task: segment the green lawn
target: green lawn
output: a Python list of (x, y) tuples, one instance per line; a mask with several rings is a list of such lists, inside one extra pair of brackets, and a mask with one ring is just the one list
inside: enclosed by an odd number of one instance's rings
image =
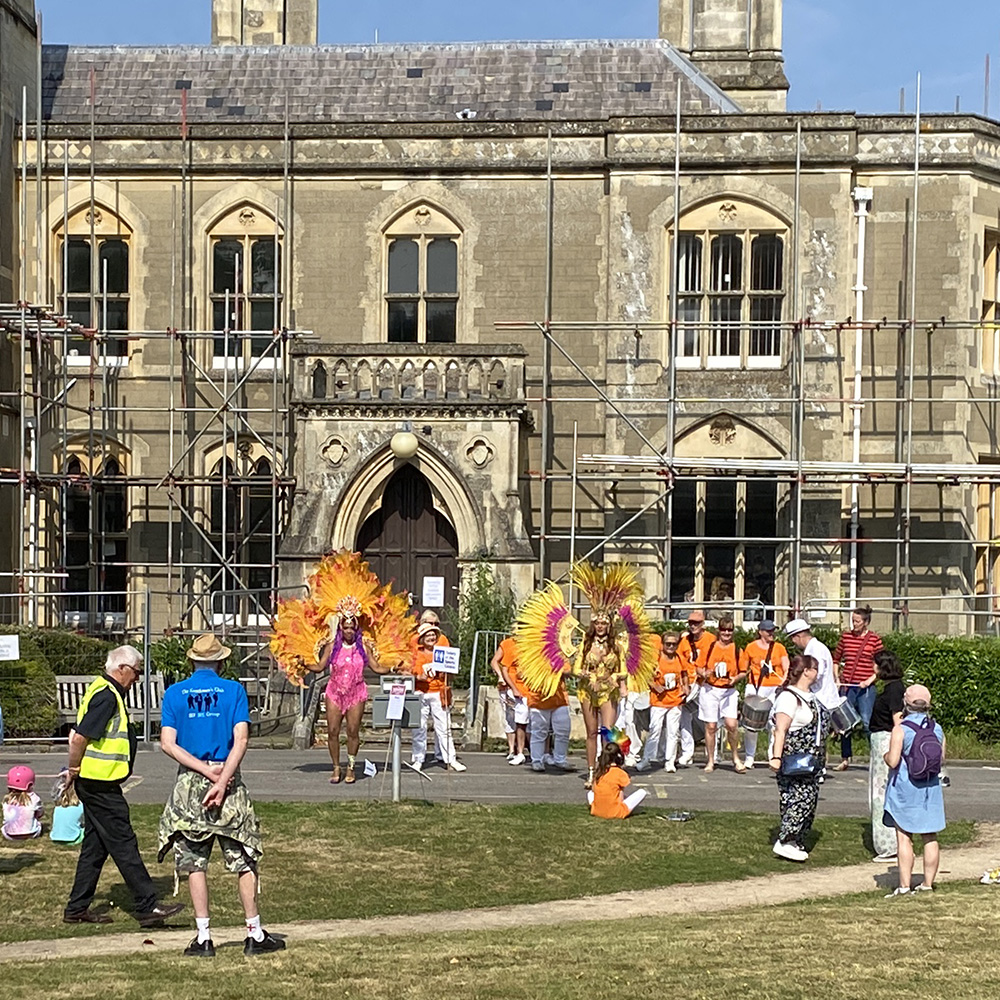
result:
[[(684, 883), (701, 883), (789, 870), (789, 865), (772, 855), (770, 848), (776, 833), (776, 816), (700, 812), (688, 823), (669, 822), (657, 811), (641, 812), (626, 822), (600, 821), (574, 805), (527, 805), (505, 806), (340, 803), (336, 804), (264, 804), (257, 805), (265, 831), (265, 857), (261, 867), (263, 914), (268, 921), (362, 917), (543, 901)], [(76, 852), (44, 841), (0, 848), (0, 885), (5, 903), (0, 911), (0, 941), (132, 931), (137, 924), (120, 909), (131, 910), (131, 901), (112, 862), (107, 863), (95, 907), (113, 907), (114, 924), (103, 926), (66, 926), (59, 921), (75, 868)], [(837, 865), (864, 861), (870, 856), (863, 843), (865, 820), (823, 817), (818, 821), (811, 865)], [(155, 830), (160, 807), (135, 806), (132, 813), (142, 852), (165, 897), (173, 890), (172, 864), (155, 864)], [(217, 853), (210, 872), (213, 918), (219, 926), (241, 923), (234, 878), (226, 873)], [(949, 844), (968, 842), (975, 835), (972, 823), (953, 823), (942, 840)], [(193, 923), (189, 911), (177, 919), (181, 927)]]
[(922, 1000), (961, 1000), (994, 996), (997, 987), (996, 928), (1000, 923), (1000, 888), (965, 884), (942, 887), (932, 895), (886, 901), (877, 893), (723, 913), (519, 929), (515, 931), (436, 934), (429, 919), (426, 934), (397, 938), (370, 936), (351, 940), (295, 942), (283, 954), (247, 961), (238, 947), (220, 948), (215, 960), (195, 960), (153, 951), (136, 956), (5, 964), (0, 969), (6, 996), (29, 996), (34, 1000), (103, 1000), (110, 995), (118, 1000), (229, 1000), (234, 997), (300, 1000), (362, 997), (366, 1000), (416, 1000), (461, 997), (465, 1000), (627, 1000), (646, 997), (759, 1000), (841, 1000), (915, 998)]

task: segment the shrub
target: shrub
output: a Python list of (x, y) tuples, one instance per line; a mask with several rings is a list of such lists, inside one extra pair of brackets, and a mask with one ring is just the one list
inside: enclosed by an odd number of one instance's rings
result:
[(496, 580), (491, 566), (486, 560), (480, 560), (472, 567), (461, 596), (458, 610), (449, 607), (445, 611), (445, 621), (446, 633), (454, 644), (462, 650), (461, 671), (454, 679), (455, 686), (463, 687), (468, 685), (476, 631), (493, 631), (509, 633), (515, 620), (517, 605), (513, 592), (509, 587), (500, 585)]
[(3, 708), (5, 736), (12, 737), (50, 736), (56, 732), (60, 721), (55, 704), (55, 676), (39, 644), (28, 631), (4, 626), (0, 631), (4, 634), (20, 633), (20, 659), (14, 664), (6, 665), (0, 676), (0, 702)]
[(37, 644), (52, 670), (54, 674), (79, 675), (96, 675), (103, 672), (107, 653), (118, 644), (91, 637), (66, 629), (31, 629), (23, 628), (19, 630), (22, 636), (30, 636), (31, 640)]

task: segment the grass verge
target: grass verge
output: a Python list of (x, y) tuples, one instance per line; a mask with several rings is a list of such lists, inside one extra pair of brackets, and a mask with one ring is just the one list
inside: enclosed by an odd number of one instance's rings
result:
[(941, 887), (933, 896), (886, 901), (880, 893), (744, 910), (738, 913), (523, 929), (498, 935), (494, 932), (435, 935), (431, 920), (424, 936), (290, 943), (287, 952), (254, 960), (244, 959), (238, 946), (222, 948), (212, 961), (186, 959), (175, 953), (3, 965), (2, 975), (11, 996), (31, 996), (33, 1000), (64, 1000), (70, 982), (75, 1000), (97, 1000), (111, 995), (120, 1000), (175, 1000), (186, 995), (211, 1000), (250, 995), (282, 1000), (364, 996), (368, 1000), (416, 1000), (456, 995), (471, 1000), (502, 997), (512, 1000), (603, 1000), (659, 995), (710, 1000), (738, 996), (743, 1000), (797, 1000), (810, 995), (830, 1000), (855, 1000), (866, 997), (962, 1000), (992, 995), (997, 982), (990, 943), (1000, 918), (1000, 888), (964, 884)]
[[(688, 823), (667, 822), (658, 811), (641, 812), (624, 823), (594, 820), (580, 806), (547, 804), (506, 806), (348, 803), (304, 804), (258, 804), (265, 835), (261, 908), (268, 922), (363, 917), (536, 902), (687, 883), (702, 883), (789, 870), (769, 849), (777, 833), (775, 816), (700, 812)], [(6, 901), (0, 913), (0, 941), (97, 934), (136, 929), (130, 917), (116, 911), (131, 910), (131, 900), (112, 862), (107, 862), (94, 906), (118, 913), (113, 924), (102, 926), (65, 925), (59, 922), (75, 869), (76, 851), (38, 841), (0, 849), (0, 877)], [(811, 864), (821, 866), (860, 863), (871, 856), (863, 844), (868, 826), (863, 819), (821, 817), (815, 832)], [(173, 891), (172, 863), (155, 864), (155, 830), (161, 809), (156, 806), (133, 806), (132, 814), (141, 849), (163, 897)], [(233, 876), (227, 875), (217, 852), (209, 873), (214, 923), (235, 926), (242, 921)], [(973, 823), (952, 823), (942, 838), (944, 844), (968, 843), (975, 836)]]

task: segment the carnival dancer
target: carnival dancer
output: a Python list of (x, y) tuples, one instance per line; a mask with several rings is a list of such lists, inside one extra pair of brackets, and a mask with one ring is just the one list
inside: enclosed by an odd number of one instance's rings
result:
[(704, 770), (711, 773), (715, 767), (715, 750), (718, 725), (721, 718), (726, 730), (735, 770), (739, 773), (744, 773), (746, 769), (738, 754), (738, 717), (739, 707), (737, 685), (746, 675), (740, 670), (737, 659), (738, 651), (733, 639), (735, 628), (733, 618), (725, 617), (719, 620), (718, 637), (709, 647), (704, 665), (696, 668), (702, 685), (699, 695), (699, 717), (705, 725), (705, 740), (707, 760)]
[[(690, 689), (691, 675), (684, 660), (677, 655), (678, 633), (666, 632), (661, 637), (662, 652), (650, 685), (650, 720), (649, 731), (642, 758), (636, 766), (636, 771), (646, 771), (659, 759), (663, 759), (665, 772), (675, 773), (677, 752), (686, 713), (682, 709)], [(659, 756), (665, 730), (666, 734), (665, 758)]]
[(612, 730), (601, 727), (601, 734), (604, 744), (594, 779), (592, 791), (587, 792), (592, 816), (608, 819), (624, 819), (631, 815), (635, 809), (647, 796), (647, 790), (641, 788), (625, 798), (622, 791), (632, 783), (624, 768), (624, 760), (630, 749), (628, 737), (618, 729)]
[(618, 702), (625, 693), (629, 675), (646, 686), (656, 666), (656, 641), (642, 607), (642, 593), (634, 568), (620, 564), (599, 567), (583, 562), (571, 568), (571, 577), (591, 605), (591, 621), (580, 639), (581, 625), (567, 608), (562, 591), (554, 582), (535, 594), (520, 611), (517, 628), (519, 675), (528, 687), (544, 695), (554, 694), (562, 674), (573, 673), (587, 734), (588, 789), (592, 786), (598, 746), (598, 727), (602, 724), (609, 728), (615, 723)]
[[(773, 705), (776, 695), (786, 675), (789, 663), (788, 653), (784, 645), (775, 640), (776, 623), (770, 619), (764, 619), (758, 625), (758, 637), (747, 645), (741, 653), (740, 670), (747, 675), (744, 696), (755, 695), (765, 699)], [(745, 748), (744, 764), (748, 768), (753, 768), (758, 736), (756, 731), (746, 729), (744, 738)], [(767, 730), (769, 734), (769, 756), (771, 751), (773, 720), (768, 723)]]
[[(321, 675), (330, 670), (325, 690), (329, 749), (333, 768), (331, 783), (356, 781), (355, 763), (360, 741), (360, 724), (368, 694), (363, 675), (366, 666), (379, 673), (399, 670), (412, 661), (417, 622), (409, 610), (409, 595), (393, 592), (391, 586), (383, 585), (357, 553), (344, 550), (325, 556), (309, 579), (309, 597), (281, 602), (272, 626), (270, 650), (278, 664), (293, 683), (303, 686), (306, 674)], [(348, 761), (346, 773), (340, 767), (340, 729), (346, 718)]]
[(511, 752), (508, 757), (508, 763), (514, 766), (522, 765), (526, 759), (525, 755), (529, 720), (528, 691), (519, 678), (517, 670), (517, 646), (513, 637), (508, 637), (501, 641), (491, 662), (491, 666), (500, 678), (502, 687), (502, 697), (505, 710), (505, 725), (507, 721), (506, 710), (509, 704), (509, 722), (512, 728)]
[(433, 652), (439, 637), (439, 629), (429, 622), (419, 626), (417, 633), (418, 646), (408, 671), (416, 677), (415, 685), (421, 701), (420, 727), (412, 731), (411, 766), (418, 771), (422, 769), (426, 758), (427, 730), (428, 723), (432, 717), (442, 760), (448, 769), (463, 773), (468, 767), (457, 758), (451, 731), (449, 708), (452, 694), (447, 683), (447, 675), (440, 674), (433, 666)]

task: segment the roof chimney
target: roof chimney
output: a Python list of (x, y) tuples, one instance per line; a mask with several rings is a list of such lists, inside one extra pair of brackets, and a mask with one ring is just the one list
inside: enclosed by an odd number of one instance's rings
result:
[(784, 111), (789, 83), (784, 73), (782, 47), (782, 0), (660, 0), (660, 37), (668, 40), (747, 111)]
[(318, 38), (318, 0), (212, 0), (212, 44), (217, 46), (260, 45), (316, 45)]

